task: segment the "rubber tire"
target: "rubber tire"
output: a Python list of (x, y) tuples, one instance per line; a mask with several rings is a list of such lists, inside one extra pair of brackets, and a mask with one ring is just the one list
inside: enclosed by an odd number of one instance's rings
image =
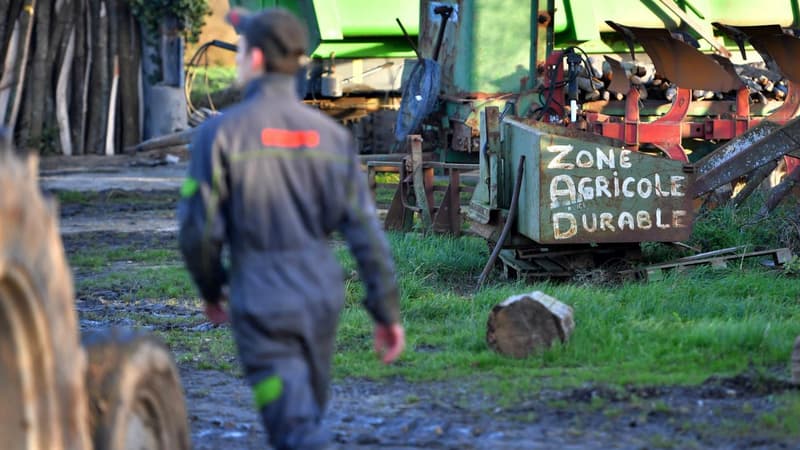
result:
[(72, 282), (59, 233), (54, 203), (44, 199), (37, 182), (37, 161), (34, 156), (25, 160), (12, 152), (8, 141), (0, 136), (0, 397), (6, 402), (0, 416), (0, 434), (3, 438), (4, 448), (89, 449), (88, 419), (84, 373), (86, 365), (85, 352), (80, 348)]
[(95, 450), (188, 450), (190, 446), (189, 429), (183, 392), (177, 368), (170, 352), (162, 342), (153, 336), (124, 330), (93, 331), (84, 335), (83, 341), (89, 357), (89, 365), (87, 373), (87, 385), (89, 389), (89, 408)]

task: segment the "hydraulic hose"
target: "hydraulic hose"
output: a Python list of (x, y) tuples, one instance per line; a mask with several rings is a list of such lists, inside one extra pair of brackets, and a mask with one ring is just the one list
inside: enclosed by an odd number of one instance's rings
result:
[(514, 188), (508, 214), (500, 236), (479, 278), (475, 291), (479, 291), (489, 274), (507, 238), (515, 218), (520, 193), (524, 170), (525, 155), (521, 155), (519, 161)]

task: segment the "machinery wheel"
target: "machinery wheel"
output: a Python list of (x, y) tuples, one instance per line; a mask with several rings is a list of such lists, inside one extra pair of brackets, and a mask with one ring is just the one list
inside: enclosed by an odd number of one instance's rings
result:
[(152, 336), (123, 331), (94, 332), (84, 336), (83, 340), (89, 356), (89, 367), (87, 373), (91, 422), (95, 450), (184, 450), (190, 447), (189, 432), (183, 393), (177, 368), (168, 349), (159, 340)]
[(79, 345), (77, 322), (74, 306), (73, 287), (55, 217), (55, 207), (44, 199), (38, 187), (36, 160), (24, 161), (13, 153), (9, 142), (0, 129), (0, 396), (5, 404), (0, 410), (0, 434), (3, 438), (3, 448), (48, 449), (89, 449), (84, 376), (86, 357)]

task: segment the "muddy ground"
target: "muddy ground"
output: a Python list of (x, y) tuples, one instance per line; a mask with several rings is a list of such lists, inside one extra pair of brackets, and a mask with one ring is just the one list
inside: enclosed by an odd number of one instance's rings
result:
[[(334, 434), (337, 449), (519, 449), (542, 448), (579, 449), (666, 449), (800, 449), (800, 444), (776, 433), (775, 428), (756, 424), (780, 423), (775, 395), (796, 389), (789, 385), (787, 367), (776, 367), (772, 375), (746, 374), (730, 378), (712, 378), (697, 387), (664, 386), (623, 388), (589, 385), (576, 389), (521, 392), (511, 407), (483, 393), (479, 386), (491, 380), (458, 380), (430, 383), (412, 383), (399, 379), (378, 380), (345, 379), (334, 382), (332, 401), (325, 421)], [(84, 169), (65, 168), (61, 163), (49, 162), (41, 180), (44, 190), (94, 190), (106, 192), (91, 202), (66, 203), (61, 209), (61, 226), (68, 255), (86, 247), (135, 245), (138, 249), (176, 248), (175, 212), (176, 194), (186, 163), (152, 168), (131, 167), (122, 159), (113, 165), (94, 164)], [(194, 448), (232, 450), (262, 448), (266, 438), (251, 407), (250, 391), (241, 379), (230, 372), (201, 370), (185, 364), (180, 368), (189, 412)], [(207, 333), (209, 329), (197, 307), (120, 301), (121, 292), (88, 288), (77, 290), (77, 307), (83, 330), (133, 323), (125, 317), (148, 313), (178, 320), (186, 333)], [(77, 269), (75, 278), (82, 281), (107, 274)], [(174, 327), (167, 319), (155, 327)]]

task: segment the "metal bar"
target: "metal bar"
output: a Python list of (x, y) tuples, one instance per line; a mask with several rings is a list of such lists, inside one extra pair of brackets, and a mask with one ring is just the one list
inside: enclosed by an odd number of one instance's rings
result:
[(554, 45), (554, 24), (555, 0), (531, 0), (531, 28), (530, 51), (530, 74), (528, 78), (528, 87), (532, 89), (536, 87), (537, 79), (542, 73), (546, 72), (545, 63), (548, 56), (552, 53)]
[(412, 49), (416, 55), (418, 60), (422, 59), (417, 47), (414, 43), (407, 31), (403, 25), (399, 18), (396, 18), (396, 21), (400, 28), (404, 36), (408, 42)]
[[(693, 195), (699, 196), (724, 184), (729, 183), (770, 162), (800, 148), (800, 118), (794, 118), (781, 127), (774, 130), (775, 125), (767, 121), (762, 122), (758, 127), (753, 128), (743, 135), (731, 141), (704, 159), (696, 166), (702, 171), (692, 187)], [(726, 159), (714, 158), (717, 153), (727, 155)], [(729, 147), (735, 147), (736, 152), (732, 156)], [(760, 139), (754, 139), (764, 134), (768, 133)], [(713, 159), (718, 162), (709, 163)], [(758, 132), (751, 135), (758, 128)], [(772, 127), (773, 131), (769, 132)]]

